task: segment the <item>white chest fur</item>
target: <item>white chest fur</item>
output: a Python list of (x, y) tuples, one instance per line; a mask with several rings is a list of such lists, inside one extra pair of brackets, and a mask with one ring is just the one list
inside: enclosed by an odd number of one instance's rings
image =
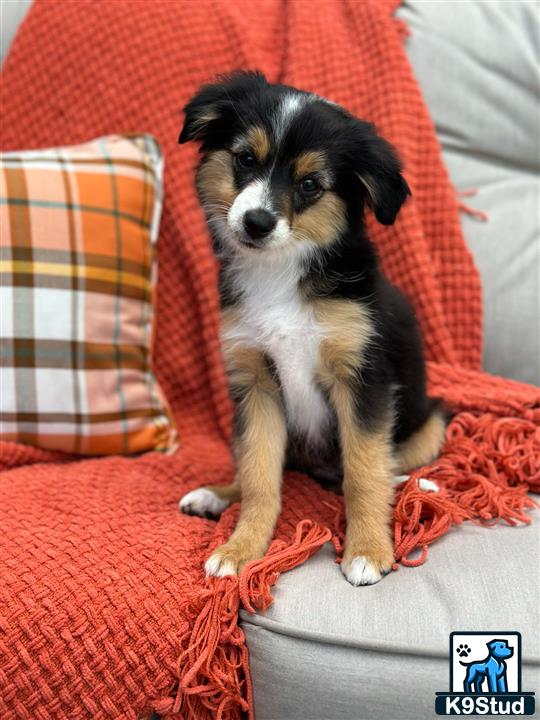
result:
[(234, 276), (234, 283), (242, 292), (241, 310), (236, 324), (228, 328), (223, 339), (262, 350), (270, 356), (278, 373), (285, 402), (289, 427), (302, 434), (309, 443), (318, 444), (330, 418), (329, 409), (322, 394), (315, 381), (315, 374), (319, 361), (320, 344), (325, 332), (311, 309), (298, 292), (299, 266), (281, 259), (272, 262), (264, 261), (252, 261), (237, 265)]

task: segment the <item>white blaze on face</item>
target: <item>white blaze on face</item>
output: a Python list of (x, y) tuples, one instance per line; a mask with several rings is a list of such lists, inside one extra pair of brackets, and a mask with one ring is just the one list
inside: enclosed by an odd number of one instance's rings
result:
[(237, 196), (228, 212), (228, 223), (231, 230), (236, 233), (243, 234), (244, 230), (244, 217), (245, 213), (251, 210), (262, 209), (270, 210), (268, 199), (268, 188), (266, 183), (261, 180), (255, 180), (246, 186)]
[(279, 106), (275, 122), (275, 130), (278, 141), (281, 141), (285, 135), (293, 119), (301, 110), (307, 101), (307, 97), (299, 94), (290, 94), (285, 96)]
[[(250, 210), (264, 209), (273, 212), (268, 182), (260, 179), (252, 182), (243, 189), (236, 198), (228, 213), (228, 227), (235, 234), (240, 236), (245, 235), (244, 226), (244, 214)], [(278, 217), (277, 223), (275, 229), (269, 234), (266, 247), (281, 245), (287, 242), (290, 238), (290, 229), (289, 224), (286, 219), (282, 217)]]
[[(247, 185), (238, 195), (229, 210), (227, 220), (228, 228), (236, 236), (245, 236), (244, 223), (244, 215), (251, 210), (264, 209), (275, 213), (272, 202), (269, 178), (255, 180)], [(301, 110), (308, 100), (308, 96), (299, 95), (291, 93), (285, 96), (279, 105), (274, 118), (274, 126), (275, 136), (278, 143), (283, 139), (293, 119)], [(292, 240), (290, 226), (287, 219), (278, 215), (275, 229), (269, 235), (265, 247), (270, 248), (284, 245)], [(295, 244), (299, 244), (297, 239)]]

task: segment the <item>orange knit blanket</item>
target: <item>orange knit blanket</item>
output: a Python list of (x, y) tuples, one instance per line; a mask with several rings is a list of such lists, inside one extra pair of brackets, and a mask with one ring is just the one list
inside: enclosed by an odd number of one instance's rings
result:
[(238, 509), (229, 508), (218, 523), (178, 514), (177, 501), (186, 491), (206, 482), (230, 481), (233, 469), (229, 449), (231, 412), (219, 350), (216, 269), (193, 184), (195, 148), (176, 146), (182, 106), (199, 84), (216, 74), (239, 67), (260, 68), (269, 77), (321, 93), (374, 123), (400, 151), (413, 196), (393, 228), (370, 225), (387, 273), (415, 303), (425, 336), (431, 393), (442, 397), (454, 415), (441, 459), (421, 473), (437, 480), (443, 489), (439, 494), (420, 494), (411, 480), (397, 495), (395, 513), (396, 561), (411, 565), (425, 561), (428, 545), (461, 522), (527, 522), (528, 490), (540, 488), (539, 390), (481, 373), (481, 296), (478, 276), (460, 231), (457, 202), (442, 161), (434, 130), (402, 46), (407, 29), (391, 17), (396, 0), (276, 1), (129, 2), (121, 0), (63, 2), (36, 0), (5, 64), (2, 92), (2, 148), (29, 148), (76, 143), (110, 133), (141, 130), (155, 134), (165, 153), (165, 201), (159, 249), (160, 270), (156, 367), (181, 429), (182, 450), (171, 458), (152, 454), (132, 459), (111, 458), (79, 460), (9, 443), (2, 447), (0, 629), (0, 714), (2, 718), (138, 718), (154, 709), (167, 718), (236, 718), (252, 709), (247, 651), (237, 619), (240, 604), (251, 610), (271, 603), (270, 588), (280, 573), (304, 560), (332, 537), (339, 551), (343, 504), (304, 476), (291, 474), (285, 478), (283, 510), (268, 557), (247, 567), (241, 578), (204, 579), (203, 563), (211, 548), (228, 537)]

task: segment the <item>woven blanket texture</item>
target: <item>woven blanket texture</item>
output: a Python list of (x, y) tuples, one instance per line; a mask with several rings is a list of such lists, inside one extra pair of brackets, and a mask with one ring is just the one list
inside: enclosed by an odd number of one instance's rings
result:
[(141, 718), (156, 710), (165, 718), (208, 719), (253, 716), (247, 647), (237, 621), (240, 604), (251, 610), (268, 607), (278, 574), (300, 563), (331, 538), (339, 552), (343, 529), (343, 502), (300, 474), (285, 477), (283, 510), (268, 557), (249, 565), (240, 578), (204, 579), (203, 564), (211, 549), (230, 535), (239, 507), (230, 507), (218, 522), (180, 515), (176, 503), (185, 492), (207, 482), (230, 482), (233, 470), (229, 449), (231, 410), (219, 348), (216, 265), (192, 182), (197, 148), (177, 146), (182, 107), (197, 87), (217, 74), (240, 67), (261, 69), (271, 81), (281, 81), (323, 94), (376, 125), (400, 151), (413, 194), (393, 228), (383, 228), (370, 219), (369, 227), (389, 277), (403, 289), (416, 307), (425, 338), (431, 393), (443, 398), (454, 415), (441, 459), (420, 473), (437, 480), (443, 489), (437, 494), (419, 493), (413, 477), (397, 495), (394, 521), (396, 561), (413, 566), (425, 561), (428, 545), (461, 522), (528, 522), (529, 490), (540, 489), (539, 390), (481, 373), (481, 292), (478, 275), (461, 234), (456, 196), (444, 167), (434, 129), (403, 49), (407, 29), (391, 17), (397, 0), (243, 1), (153, 2), (35, 0), (4, 66), (1, 91), (3, 150), (74, 144), (108, 133), (147, 132), (157, 137), (165, 157), (165, 198), (160, 235), (155, 368), (178, 424), (182, 449), (170, 458), (154, 453), (131, 459), (115, 457), (81, 460), (6, 442), (2, 447), (0, 570), (0, 716), (5, 720)]

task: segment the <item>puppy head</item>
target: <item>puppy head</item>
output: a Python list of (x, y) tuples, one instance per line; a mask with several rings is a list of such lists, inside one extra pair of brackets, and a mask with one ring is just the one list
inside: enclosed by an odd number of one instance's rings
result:
[(180, 144), (193, 139), (200, 141), (203, 158), (198, 170), (197, 187), (208, 220), (213, 226), (222, 245), (232, 252), (274, 252), (286, 250), (301, 254), (333, 245), (346, 230), (361, 221), (365, 205), (371, 207), (380, 223), (388, 225), (393, 223), (400, 208), (410, 191), (401, 174), (401, 166), (391, 146), (377, 135), (373, 126), (355, 118), (340, 107), (314, 95), (286, 86), (269, 84), (261, 73), (241, 72), (225, 78), (219, 83), (203, 87), (185, 107), (185, 122), (179, 140)]

